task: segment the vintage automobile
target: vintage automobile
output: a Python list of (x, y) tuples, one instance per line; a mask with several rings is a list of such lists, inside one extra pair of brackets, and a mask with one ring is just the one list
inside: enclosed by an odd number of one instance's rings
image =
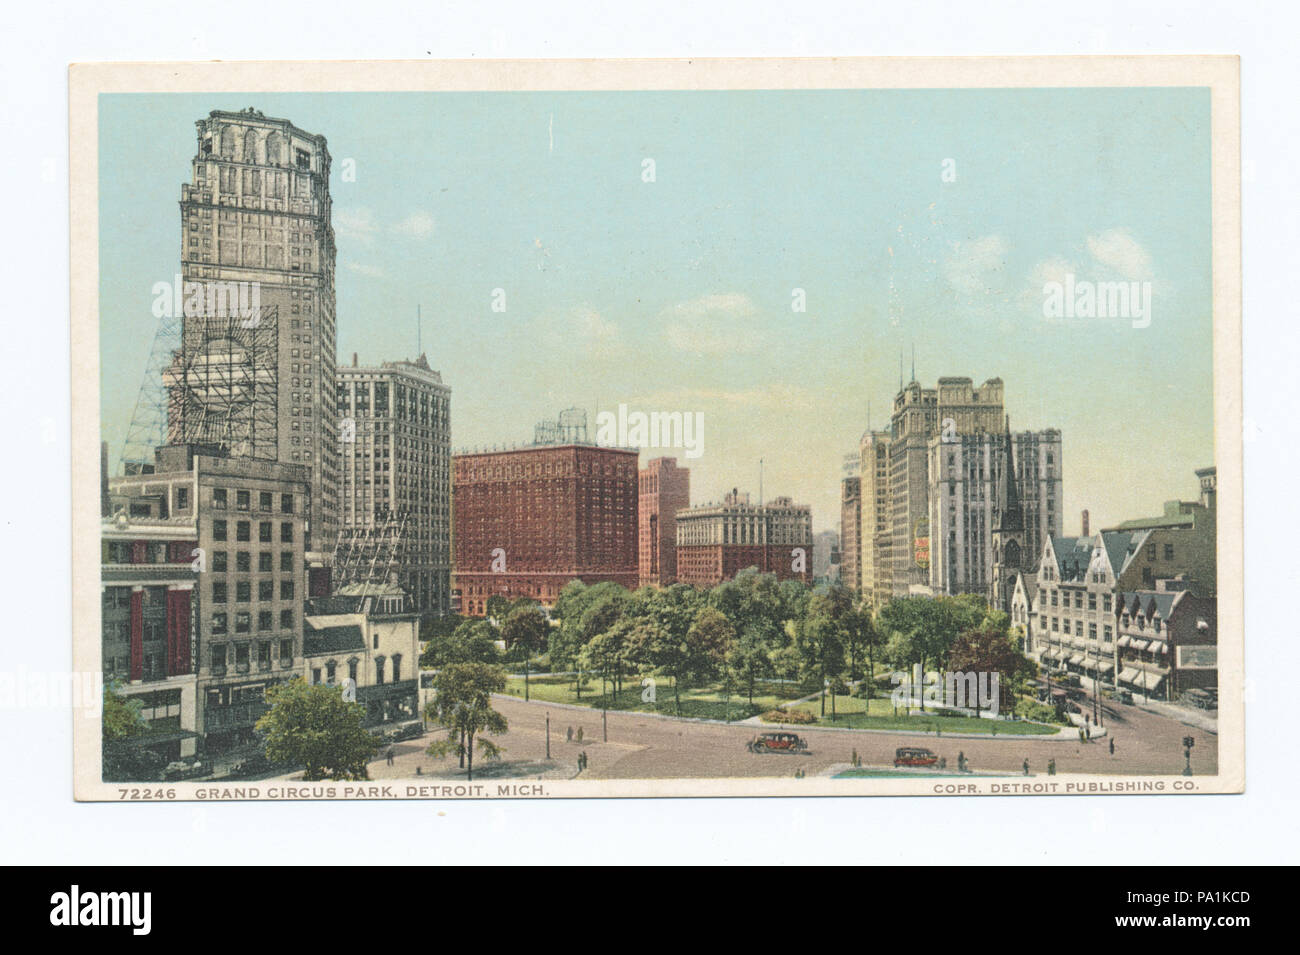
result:
[(163, 781), (177, 781), (210, 775), (212, 771), (211, 763), (198, 759), (172, 761), (166, 766), (162, 775)]
[(896, 750), (894, 761), (894, 767), (911, 766), (933, 766), (938, 763), (939, 757), (929, 749), (916, 747), (901, 747)]
[(796, 734), (787, 732), (768, 732), (760, 734), (748, 743), (747, 747), (750, 752), (759, 754), (772, 753), (801, 753), (807, 751), (807, 742), (801, 737)]

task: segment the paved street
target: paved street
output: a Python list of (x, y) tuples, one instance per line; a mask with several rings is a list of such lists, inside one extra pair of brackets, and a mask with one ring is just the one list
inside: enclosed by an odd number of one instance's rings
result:
[[(923, 746), (946, 758), (950, 770), (956, 770), (958, 752), (964, 752), (973, 772), (1021, 773), (1023, 759), (1029, 759), (1031, 774), (1045, 775), (1048, 759), (1056, 759), (1057, 773), (1155, 774), (1177, 775), (1184, 766), (1181, 738), (1190, 735), (1197, 737), (1191, 760), (1196, 774), (1213, 774), (1217, 767), (1217, 736), (1166, 717), (1107, 701), (1104, 722), (1117, 745), (1112, 757), (1106, 739), (1083, 745), (1072, 735), (1047, 740), (1030, 737), (960, 738), (797, 727), (793, 729), (809, 741), (808, 755), (759, 755), (748, 753), (744, 744), (763, 728), (660, 719), (637, 713), (609, 712), (609, 743), (601, 742), (601, 713), (497, 696), (495, 706), (509, 719), (510, 733), (495, 740), (506, 750), (500, 763), (477, 763), (475, 778), (571, 778), (577, 775), (577, 757), (585, 750), (589, 762), (583, 778), (627, 779), (791, 776), (800, 767), (809, 777), (849, 762), (855, 748), (867, 767), (890, 767), (897, 746)], [(464, 777), (454, 758), (438, 760), (423, 753), (438, 731), (432, 730), (422, 739), (396, 744), (392, 767), (382, 758), (370, 765), (372, 779), (407, 778), (421, 775), (436, 778)], [(545, 720), (550, 713), (551, 761), (546, 761)], [(583, 729), (584, 741), (565, 741), (568, 727)]]

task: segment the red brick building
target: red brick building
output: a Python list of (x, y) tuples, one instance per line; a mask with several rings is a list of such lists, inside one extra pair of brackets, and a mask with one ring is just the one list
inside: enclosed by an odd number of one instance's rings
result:
[(637, 509), (638, 487), (638, 452), (578, 444), (536, 446), (506, 451), (453, 455), (453, 589), (458, 592), (462, 614), (484, 615), (488, 598), (496, 593), (511, 599), (528, 596), (550, 605), (567, 583), (576, 578), (588, 583), (612, 581), (634, 590), (638, 582)]
[(686, 468), (679, 468), (675, 458), (661, 457), (649, 461), (639, 476), (639, 561), (641, 585), (666, 586), (677, 580), (676, 540), (676, 513), (690, 506), (690, 471)]
[(733, 490), (720, 505), (699, 506), (677, 513), (677, 581), (702, 588), (712, 587), (749, 567), (756, 567), (762, 572), (775, 574), (780, 579), (798, 579), (810, 584), (812, 580), (813, 539), (809, 506), (794, 504), (790, 498), (780, 497), (765, 505), (750, 505), (748, 495)]

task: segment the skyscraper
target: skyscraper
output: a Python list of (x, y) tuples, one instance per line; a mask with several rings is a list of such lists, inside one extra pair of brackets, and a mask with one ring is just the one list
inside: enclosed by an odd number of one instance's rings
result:
[(890, 506), (889, 465), (890, 432), (886, 431), (868, 431), (860, 438), (859, 451), (860, 506), (861, 523), (858, 544), (862, 593), (871, 599), (873, 606), (879, 608), (892, 597), (892, 522)]
[[(340, 368), (337, 375), (337, 404), (340, 423), (340, 511), (342, 531), (334, 565), (336, 583), (357, 581), (387, 574), (390, 559), (399, 585), (409, 593), (417, 613), (446, 614), (450, 608), (450, 389), (422, 354), (414, 361), (386, 362), (377, 367), (358, 367), (355, 356), (351, 366)], [(395, 545), (383, 561), (375, 557), (384, 550), (385, 527)]]
[(894, 400), (889, 450), (890, 472), (889, 476), (892, 537), (891, 548), (893, 596), (930, 592), (931, 543), (928, 468), (930, 439), (936, 436), (949, 439), (957, 436), (999, 431), (1003, 415), (1003, 382), (1000, 378), (989, 379), (976, 389), (969, 377), (940, 377), (937, 389), (924, 389), (914, 380), (900, 389)]
[(795, 504), (790, 497), (777, 497), (763, 504), (751, 504), (749, 494), (733, 489), (721, 503), (696, 506), (677, 514), (677, 557), (679, 582), (702, 588), (712, 587), (749, 567), (755, 567), (761, 572), (774, 574), (780, 579), (797, 579), (810, 584), (813, 578), (814, 543), (810, 506)]
[(677, 578), (676, 543), (676, 513), (690, 506), (690, 471), (686, 468), (679, 468), (675, 458), (661, 457), (650, 460), (639, 475), (639, 546), (640, 584), (662, 586), (675, 582)]
[(335, 249), (329, 189), (330, 159), (325, 138), (250, 108), (239, 112), (215, 110), (197, 122), (197, 143), (190, 182), (181, 186), (181, 288), (172, 307), (183, 308), (182, 344), (166, 374), (169, 442), (217, 446), (229, 454), (306, 467), (310, 485), (308, 524), (312, 550), (318, 560), (333, 547), (338, 527), (338, 456), (335, 399)]

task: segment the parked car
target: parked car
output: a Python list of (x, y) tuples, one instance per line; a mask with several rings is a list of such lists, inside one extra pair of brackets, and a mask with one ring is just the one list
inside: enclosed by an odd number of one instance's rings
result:
[(801, 753), (807, 751), (807, 742), (797, 734), (785, 732), (768, 732), (760, 734), (748, 743), (747, 747), (750, 752), (759, 754), (770, 753)]
[(896, 750), (894, 761), (894, 767), (911, 766), (933, 766), (938, 763), (939, 757), (929, 749), (917, 747), (901, 747)]
[(1131, 691), (1123, 688), (1117, 688), (1111, 692), (1112, 698), (1117, 702), (1129, 705), (1133, 704), (1133, 695)]

